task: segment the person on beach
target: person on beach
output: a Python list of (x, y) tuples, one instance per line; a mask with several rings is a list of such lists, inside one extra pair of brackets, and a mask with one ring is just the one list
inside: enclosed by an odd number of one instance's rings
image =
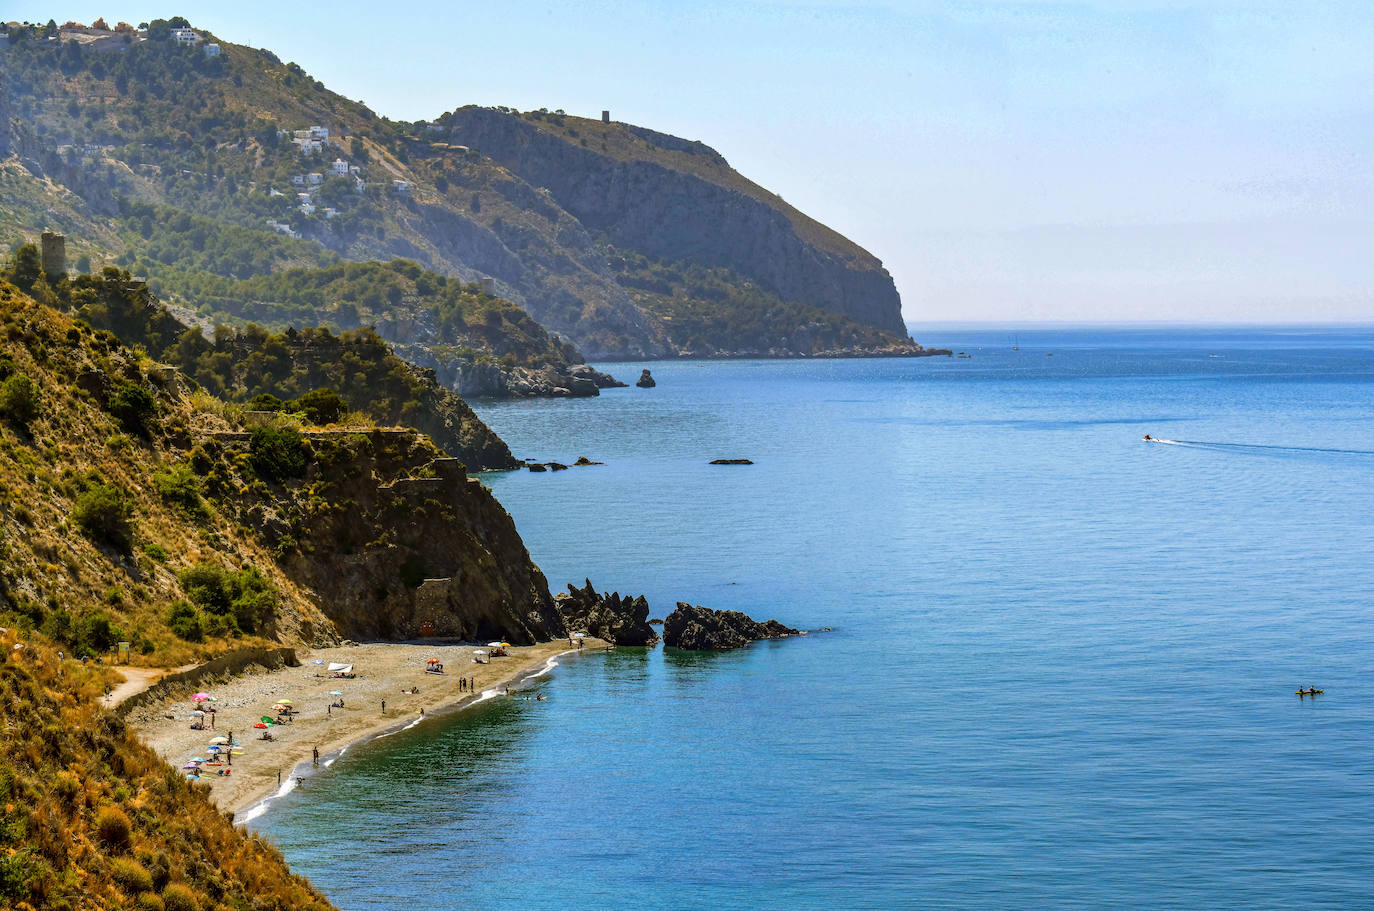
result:
[(281, 781), (281, 771), (277, 769), (277, 783), (278, 787), (280, 787)]
[(381, 711), (383, 715), (385, 715), (386, 707), (386, 703), (384, 699), (381, 702)]
[(312, 748), (312, 759), (314, 764), (318, 766), (319, 758), (319, 751), (317, 746)]

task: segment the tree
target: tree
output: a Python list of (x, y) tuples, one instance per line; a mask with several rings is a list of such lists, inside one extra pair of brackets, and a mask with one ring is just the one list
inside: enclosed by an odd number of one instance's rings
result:
[(39, 400), (37, 387), (29, 377), (23, 374), (14, 374), (0, 383), (0, 416), (25, 429), (39, 413)]
[(14, 263), (6, 277), (22, 291), (27, 294), (31, 292), (35, 283), (42, 275), (41, 254), (37, 245), (32, 243), (22, 244), (16, 251)]
[(72, 514), (73, 521), (86, 535), (94, 540), (123, 549), (127, 549), (130, 534), (129, 521), (132, 515), (132, 507), (125, 492), (119, 486), (97, 482), (87, 487), (77, 498)]
[(109, 398), (106, 408), (120, 423), (125, 430), (132, 433), (148, 434), (149, 428), (149, 419), (156, 413), (157, 407), (151, 393), (142, 385), (129, 383), (123, 385)]
[(249, 443), (250, 461), (260, 478), (271, 481), (281, 481), (304, 474), (307, 462), (305, 442), (296, 430), (271, 427), (259, 427), (252, 432)]
[(304, 412), (309, 420), (316, 425), (323, 425), (335, 423), (347, 413), (348, 409), (347, 403), (331, 388), (326, 387), (307, 392), (295, 401), (295, 409)]

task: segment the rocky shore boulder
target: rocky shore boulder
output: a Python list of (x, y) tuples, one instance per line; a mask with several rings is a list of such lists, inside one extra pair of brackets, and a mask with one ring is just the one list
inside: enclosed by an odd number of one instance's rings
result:
[(651, 375), (650, 370), (646, 368), (642, 370), (641, 377), (637, 380), (635, 385), (640, 388), (652, 388), (656, 386), (656, 382)]
[(663, 642), (668, 646), (691, 650), (724, 650), (742, 647), (750, 642), (763, 639), (780, 638), (798, 634), (798, 630), (787, 627), (775, 620), (759, 622), (740, 612), (715, 610), (678, 601), (676, 608), (663, 622)]
[(622, 597), (616, 592), (598, 594), (587, 579), (584, 588), (580, 589), (569, 583), (567, 592), (553, 596), (555, 606), (570, 633), (579, 631), (621, 646), (648, 646), (657, 641), (658, 637), (647, 621), (649, 610), (648, 602), (642, 595), (637, 597)]

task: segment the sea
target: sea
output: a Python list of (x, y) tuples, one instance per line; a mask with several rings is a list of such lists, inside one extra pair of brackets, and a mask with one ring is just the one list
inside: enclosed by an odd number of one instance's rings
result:
[[(647, 597), (656, 618), (681, 601), (777, 619), (809, 634), (717, 654), (634, 648), (567, 656), (506, 698), (350, 749), (252, 823), (342, 909), (1271, 909), (1374, 908), (1374, 327), (972, 327), (912, 326), (917, 340), (969, 355), (915, 359), (690, 361), (597, 365), (631, 382), (647, 366), (658, 386), (607, 390), (597, 399), (476, 403), (481, 416), (524, 458), (605, 463), (561, 472), (485, 474), (556, 592), (570, 582)], [(710, 466), (715, 458), (751, 458), (753, 466)]]

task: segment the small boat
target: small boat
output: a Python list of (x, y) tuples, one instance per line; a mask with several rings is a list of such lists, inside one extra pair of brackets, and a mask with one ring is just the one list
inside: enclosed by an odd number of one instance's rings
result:
[(1314, 696), (1320, 694), (1324, 694), (1324, 689), (1314, 688), (1300, 689), (1294, 692), (1295, 694), (1301, 696)]

